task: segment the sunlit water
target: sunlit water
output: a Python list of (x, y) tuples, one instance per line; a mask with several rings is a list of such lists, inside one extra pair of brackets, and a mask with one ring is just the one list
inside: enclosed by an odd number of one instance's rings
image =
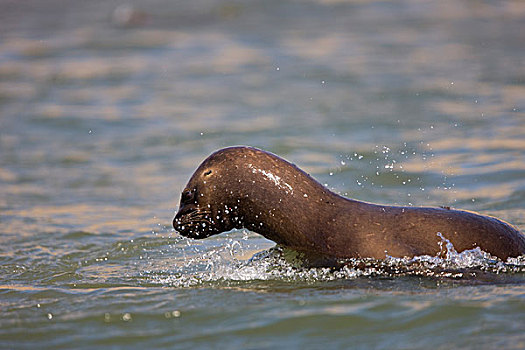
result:
[(182, 238), (170, 226), (182, 188), (198, 164), (215, 149), (239, 143), (260, 147), (285, 157), (337, 192), (360, 200), (402, 205), (447, 205), (497, 216), (525, 230), (525, 5), (519, 1), (416, 1), (386, 2), (362, 1), (154, 1), (131, 3), (107, 1), (71, 2), (30, 0), (0, 4), (0, 348), (182, 348), (267, 349), (284, 348), (525, 349), (525, 258), (521, 257), (502, 262), (479, 250), (458, 253), (443, 239), (441, 257), (422, 256), (410, 259), (350, 260), (339, 270), (304, 267), (294, 252), (278, 247), (253, 232), (237, 231), (198, 242)]

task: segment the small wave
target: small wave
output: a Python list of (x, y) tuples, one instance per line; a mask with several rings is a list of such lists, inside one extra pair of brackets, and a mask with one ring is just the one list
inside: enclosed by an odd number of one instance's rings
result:
[[(319, 282), (356, 279), (362, 277), (384, 277), (413, 276), (487, 282), (496, 282), (499, 280), (486, 276), (517, 274), (525, 272), (525, 255), (515, 258), (510, 258), (505, 262), (477, 248), (458, 253), (450, 241), (440, 234), (442, 251), (435, 256), (424, 255), (411, 258), (400, 258), (388, 256), (381, 260), (369, 258), (339, 260), (339, 268), (315, 267), (305, 267), (300, 254), (292, 250), (279, 246), (264, 250), (258, 250), (249, 243), (246, 235), (240, 239), (227, 239), (225, 245), (223, 240), (217, 240), (217, 244), (206, 250), (199, 249), (181, 259), (176, 259), (174, 269), (159, 271), (143, 271), (142, 275), (152, 284), (165, 286), (184, 287), (212, 286), (225, 283), (267, 281), (314, 283)], [(179, 242), (188, 241), (184, 245), (188, 247), (189, 241), (184, 239)]]

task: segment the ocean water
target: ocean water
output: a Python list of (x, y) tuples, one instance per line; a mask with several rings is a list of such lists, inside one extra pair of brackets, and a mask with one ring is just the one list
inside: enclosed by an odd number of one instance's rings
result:
[(446, 205), (497, 216), (525, 231), (525, 4), (521, 1), (427, 1), (259, 0), (237, 1), (45, 1), (0, 1), (0, 349), (132, 348), (207, 349), (349, 349), (525, 349), (525, 256), (501, 262), (477, 250), (459, 253), (448, 245), (448, 256), (356, 261), (339, 271), (300, 267), (291, 252), (252, 232), (240, 230), (198, 241), (182, 238), (170, 227), (182, 189), (198, 164), (217, 148), (241, 144), (263, 148), (290, 160), (337, 193), (372, 202), (407, 205)]

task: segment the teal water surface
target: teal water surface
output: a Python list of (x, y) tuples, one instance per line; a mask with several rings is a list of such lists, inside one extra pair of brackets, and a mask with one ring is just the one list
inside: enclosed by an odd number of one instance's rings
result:
[(286, 1), (99, 1), (79, 2), (30, 0), (21, 2), (0, 2), (0, 349), (136, 348), (219, 349), (331, 348), (340, 349), (525, 349), (525, 256), (501, 262), (477, 250), (457, 254), (450, 246), (446, 258), (424, 257), (357, 262), (339, 271), (297, 266), (292, 252), (275, 249), (273, 243), (252, 232), (239, 230), (198, 242), (181, 237), (170, 227), (182, 189), (198, 164), (217, 148), (240, 144), (263, 148), (292, 161), (335, 192), (362, 200), (388, 204), (452, 206), (497, 216), (525, 230), (525, 4), (520, 1), (340, 1), (336, 0)]

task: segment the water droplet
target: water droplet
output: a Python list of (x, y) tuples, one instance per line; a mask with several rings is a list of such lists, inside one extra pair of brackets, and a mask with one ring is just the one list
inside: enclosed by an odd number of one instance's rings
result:
[(122, 320), (126, 322), (131, 321), (132, 319), (131, 315), (130, 313), (126, 313), (122, 316)]

